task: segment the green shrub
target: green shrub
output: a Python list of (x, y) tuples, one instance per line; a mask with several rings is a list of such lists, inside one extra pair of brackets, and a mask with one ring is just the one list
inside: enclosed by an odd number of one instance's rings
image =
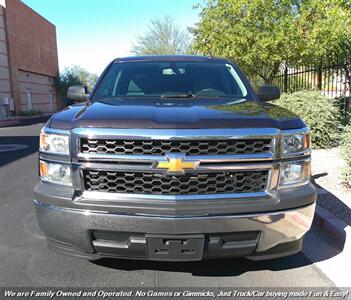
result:
[(346, 166), (343, 174), (344, 176), (345, 181), (350, 187), (351, 185), (351, 125), (347, 125), (349, 126), (346, 126), (342, 136), (342, 140), (341, 144), (342, 148), (342, 154), (346, 162)]
[(339, 108), (341, 117), (341, 120), (344, 126), (345, 125), (350, 124), (351, 118), (351, 113), (350, 109), (351, 101), (351, 97), (349, 96), (342, 96), (335, 99), (336, 103)]
[(41, 111), (35, 110), (28, 110), (26, 111), (22, 111), (17, 113), (18, 116), (34, 116), (41, 115), (42, 113)]
[(291, 111), (302, 118), (310, 128), (312, 141), (314, 148), (329, 148), (338, 145), (339, 136), (341, 128), (340, 116), (340, 112), (334, 100), (328, 98), (317, 91), (301, 91), (290, 94), (283, 94), (280, 99), (274, 103)]

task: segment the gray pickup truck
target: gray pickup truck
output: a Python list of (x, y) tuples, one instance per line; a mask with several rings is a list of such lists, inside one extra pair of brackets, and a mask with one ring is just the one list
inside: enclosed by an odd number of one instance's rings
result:
[(293, 254), (301, 250), (303, 237), (310, 228), (315, 210), (316, 191), (310, 181), (310, 156), (311, 146), (309, 130), (304, 122), (295, 114), (268, 102), (280, 97), (278, 87), (264, 86), (256, 94), (241, 69), (229, 60), (199, 56), (147, 56), (120, 58), (110, 63), (89, 95), (84, 86), (73, 86), (68, 91), (68, 97), (79, 102), (52, 116), (41, 131), (39, 161), (40, 181), (35, 188), (34, 201), (38, 222), (47, 239), (49, 247), (54, 251), (91, 260), (107, 257), (175, 261), (188, 261), (212, 258), (245, 257), (252, 259), (269, 259)]

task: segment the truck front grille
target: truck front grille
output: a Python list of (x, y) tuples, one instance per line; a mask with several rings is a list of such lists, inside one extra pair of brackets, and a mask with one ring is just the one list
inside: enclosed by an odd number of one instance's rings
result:
[(205, 140), (123, 140), (101, 139), (92, 139), (82, 138), (81, 140), (80, 149), (81, 153), (95, 154), (144, 155), (165, 155), (168, 153), (182, 153), (189, 156), (200, 155), (251, 154), (266, 153), (271, 152), (271, 139), (251, 139)]
[(174, 175), (157, 173), (141, 172), (105, 171), (87, 169), (82, 172), (86, 191), (93, 191), (117, 193), (153, 194), (164, 195), (197, 195), (222, 193), (244, 193), (263, 192), (266, 187), (268, 179), (268, 171), (234, 171), (188, 174)]

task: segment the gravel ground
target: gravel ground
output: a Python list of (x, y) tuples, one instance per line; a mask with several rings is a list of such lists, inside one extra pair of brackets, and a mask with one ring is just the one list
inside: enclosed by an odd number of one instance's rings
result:
[(339, 148), (331, 148), (333, 149), (319, 150), (312, 150), (312, 171), (313, 179), (318, 189), (318, 204), (343, 220), (346, 224), (351, 225), (351, 190), (346, 187), (342, 182), (342, 171), (345, 165), (345, 162), (342, 157)]

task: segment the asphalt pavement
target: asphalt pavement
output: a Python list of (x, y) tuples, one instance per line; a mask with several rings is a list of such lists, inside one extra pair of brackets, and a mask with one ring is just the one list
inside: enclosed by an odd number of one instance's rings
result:
[[(333, 283), (317, 268), (314, 261), (306, 257), (303, 252), (292, 256), (279, 259), (257, 262), (246, 259), (234, 259), (181, 263), (171, 263), (108, 259), (102, 259), (94, 263), (53, 253), (47, 249), (45, 239), (36, 222), (32, 200), (33, 188), (38, 180), (37, 155), (40, 128), (43, 124), (39, 123), (26, 126), (0, 128), (0, 144), (24, 144), (30, 147), (13, 152), (0, 152), (0, 287), (333, 287)], [(310, 249), (314, 247), (319, 252), (318, 243), (318, 232), (312, 230), (308, 235), (304, 247)], [(319, 253), (316, 261), (325, 260), (333, 256), (335, 252)]]

